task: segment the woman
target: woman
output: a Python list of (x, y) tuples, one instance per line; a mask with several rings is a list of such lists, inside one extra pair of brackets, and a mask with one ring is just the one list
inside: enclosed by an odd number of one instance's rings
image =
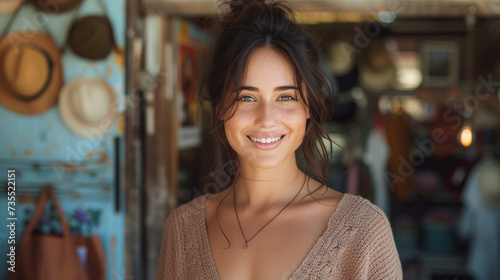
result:
[[(402, 279), (401, 267), (388, 220), (382, 211), (364, 198), (335, 191), (325, 185), (329, 160), (325, 142), (332, 143), (322, 124), (329, 117), (327, 101), (331, 100), (332, 88), (327, 76), (321, 70), (318, 46), (293, 20), (293, 14), (287, 3), (259, 1), (228, 1), (230, 11), (222, 17), (222, 31), (218, 34), (208, 75), (203, 84), (205, 96), (212, 105), (212, 135), (224, 155), (217, 160), (219, 173), (223, 171), (230, 176), (228, 186), (216, 194), (205, 194), (174, 210), (169, 216), (166, 222), (157, 274), (157, 279), (396, 279)], [(294, 152), (301, 147), (306, 162), (316, 179), (311, 178), (298, 168)]]

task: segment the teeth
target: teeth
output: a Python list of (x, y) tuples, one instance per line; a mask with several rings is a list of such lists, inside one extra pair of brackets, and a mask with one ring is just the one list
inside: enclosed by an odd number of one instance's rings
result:
[(263, 143), (272, 143), (277, 141), (281, 139), (281, 137), (271, 138), (258, 138), (250, 137), (251, 139), (252, 140), (256, 142)]

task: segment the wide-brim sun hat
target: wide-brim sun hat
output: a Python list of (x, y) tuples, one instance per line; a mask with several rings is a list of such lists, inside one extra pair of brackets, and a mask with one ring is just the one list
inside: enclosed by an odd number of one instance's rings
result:
[(76, 135), (86, 138), (95, 138), (108, 133), (115, 122), (117, 118), (117, 100), (116, 95), (113, 89), (105, 79), (97, 77), (98, 78), (77, 78), (65, 84), (59, 96), (59, 107), (62, 118), (69, 129)]
[(31, 32), (16, 32), (6, 35), (0, 42), (0, 101), (6, 108), (19, 114), (32, 115), (40, 114), (51, 108), (57, 101), (59, 92), (63, 83), (63, 69), (60, 51), (58, 47), (49, 34), (45, 33), (29, 31)]

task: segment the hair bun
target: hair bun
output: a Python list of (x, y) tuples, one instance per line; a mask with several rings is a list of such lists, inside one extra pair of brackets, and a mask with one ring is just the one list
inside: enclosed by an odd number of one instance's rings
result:
[(224, 28), (232, 26), (236, 23), (243, 23), (250, 20), (251, 21), (260, 18), (268, 18), (273, 17), (272, 14), (276, 15), (278, 14), (288, 18), (294, 22), (294, 12), (289, 2), (281, 0), (225, 0), (219, 5), (220, 9), (218, 15), (220, 22)]
[(242, 11), (240, 10), (244, 10), (244, 8), (251, 5), (260, 4), (265, 4), (266, 0), (230, 0), (226, 2), (226, 3), (232, 13)]

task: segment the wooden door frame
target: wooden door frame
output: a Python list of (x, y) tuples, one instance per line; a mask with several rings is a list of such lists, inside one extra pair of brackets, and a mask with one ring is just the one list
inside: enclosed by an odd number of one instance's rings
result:
[[(167, 83), (173, 83), (169, 88), (175, 91), (177, 84), (175, 76), (176, 63), (175, 56), (171, 51), (171, 57), (166, 57), (165, 52), (168, 44), (173, 51), (172, 28), (172, 18), (161, 15), (161, 60), (159, 74), (155, 77), (156, 88), (149, 92), (141, 86), (140, 77), (144, 66), (142, 53), (139, 60), (134, 55), (137, 40), (144, 42), (144, 31), (141, 23), (146, 15), (139, 0), (127, 0), (126, 57), (126, 89), (125, 158), (126, 234), (126, 276), (118, 279), (154, 279), (159, 259), (165, 221), (172, 210), (177, 207), (178, 199), (177, 174), (178, 170), (177, 133), (177, 116), (176, 95), (174, 91), (166, 95)], [(153, 112), (154, 133), (145, 133), (146, 127), (145, 113), (148, 109)]]

